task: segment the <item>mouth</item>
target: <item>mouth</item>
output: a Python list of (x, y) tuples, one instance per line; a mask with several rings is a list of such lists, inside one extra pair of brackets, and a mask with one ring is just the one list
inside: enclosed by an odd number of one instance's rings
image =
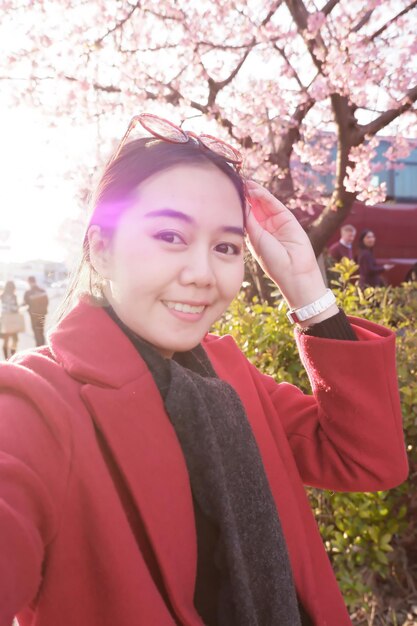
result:
[(172, 301), (162, 301), (163, 303), (168, 309), (181, 313), (198, 315), (203, 313), (207, 305), (205, 304), (198, 304), (200, 305), (194, 304), (184, 303)]

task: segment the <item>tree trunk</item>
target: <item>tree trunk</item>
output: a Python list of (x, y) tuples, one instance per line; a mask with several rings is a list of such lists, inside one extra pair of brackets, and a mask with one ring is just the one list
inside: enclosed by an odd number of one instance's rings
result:
[(339, 194), (335, 191), (331, 200), (319, 216), (306, 230), (314, 250), (316, 257), (322, 252), (328, 241), (333, 234), (338, 229), (349, 214), (352, 208), (355, 198), (354, 194), (349, 194), (345, 191), (343, 200), (338, 198)]
[(317, 257), (322, 252), (324, 247), (331, 236), (340, 226), (350, 212), (357, 194), (347, 192), (344, 185), (348, 166), (354, 169), (356, 164), (350, 160), (350, 151), (352, 147), (360, 144), (363, 140), (355, 115), (356, 106), (350, 103), (348, 97), (337, 94), (332, 94), (331, 99), (332, 106), (337, 126), (336, 178), (334, 191), (328, 204), (320, 215), (309, 227), (307, 231), (314, 250)]

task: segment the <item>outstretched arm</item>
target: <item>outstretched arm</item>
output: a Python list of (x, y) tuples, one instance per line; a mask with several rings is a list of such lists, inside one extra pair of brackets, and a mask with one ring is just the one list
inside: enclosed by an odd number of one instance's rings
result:
[[(30, 603), (36, 595), (41, 581), (45, 552), (57, 530), (69, 464), (69, 453), (64, 448), (64, 439), (43, 417), (29, 401), (7, 390), (8, 372), (15, 374), (18, 368), (5, 364), (1, 367), (0, 384), (0, 625), (11, 624), (15, 614)], [(24, 378), (24, 371), (19, 374)]]

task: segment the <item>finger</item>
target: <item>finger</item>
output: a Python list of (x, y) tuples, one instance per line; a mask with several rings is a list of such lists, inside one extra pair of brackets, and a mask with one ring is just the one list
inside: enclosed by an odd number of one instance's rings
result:
[(271, 210), (266, 201), (265, 197), (261, 193), (255, 192), (249, 194), (247, 198), (249, 206), (249, 211), (253, 213), (258, 221), (259, 222), (263, 222), (276, 213)]
[(263, 228), (258, 222), (252, 211), (247, 214), (246, 231), (248, 240), (251, 245), (255, 251), (259, 250), (261, 238), (265, 232)]
[(282, 247), (282, 242), (270, 232), (269, 228), (265, 228), (263, 224), (259, 224), (252, 211), (248, 216), (246, 226), (247, 242), (251, 251), (254, 252), (259, 261), (265, 251), (265, 246), (271, 246), (271, 242), (273, 242), (273, 246), (276, 251)]
[(254, 217), (261, 227), (261, 228), (277, 238), (285, 240), (294, 238), (295, 235), (301, 228), (294, 215), (283, 205), (283, 210), (277, 211), (278, 210), (270, 211), (265, 208), (265, 204), (263, 200), (256, 200), (254, 197), (251, 201), (248, 215), (250, 214)]
[(257, 184), (253, 185), (248, 188), (250, 202), (253, 207), (255, 212), (261, 212), (268, 216), (275, 215), (286, 212), (290, 213), (289, 209), (269, 192), (264, 188)]

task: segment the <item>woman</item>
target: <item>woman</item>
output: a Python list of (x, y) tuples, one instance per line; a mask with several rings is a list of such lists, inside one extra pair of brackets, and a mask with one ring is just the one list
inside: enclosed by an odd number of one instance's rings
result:
[(11, 356), (14, 355), (17, 349), (18, 339), (18, 332), (9, 332), (10, 326), (6, 321), (5, 316), (12, 314), (18, 313), (18, 307), (17, 298), (15, 293), (16, 289), (14, 281), (6, 281), (3, 292), (0, 297), (1, 303), (1, 310), (2, 320), (0, 320), (0, 327), (2, 331), (3, 345), (3, 353), (6, 360)]
[(385, 283), (381, 274), (386, 271), (392, 268), (393, 264), (378, 264), (374, 258), (373, 251), (376, 239), (373, 231), (369, 229), (364, 229), (359, 236), (359, 251), (358, 258), (360, 279), (359, 284), (362, 289), (368, 286), (384, 286)]
[[(335, 490), (385, 490), (405, 480), (407, 471), (395, 370), (394, 337), (390, 331), (364, 320), (347, 320), (324, 283), (308, 238), (291, 213), (258, 184), (246, 182), (247, 207), (238, 151), (208, 136), (195, 137), (156, 117), (145, 115), (135, 117), (99, 184), (84, 244), (84, 258), (68, 298), (86, 284), (88, 291), (50, 334), (47, 345), (15, 359), (0, 371), (0, 440), (4, 453), (0, 492), (5, 494), (0, 516), (0, 622), (6, 624), (17, 613), (20, 624), (125, 626), (222, 625), (348, 626), (350, 621), (304, 492), (303, 483)], [(217, 337), (207, 332), (236, 295), (242, 282), (245, 234), (254, 253), (289, 303), (291, 320), (297, 323), (296, 340), (312, 383), (313, 397), (260, 373), (247, 360), (230, 337)], [(152, 136), (126, 142), (132, 125), (139, 122)]]

